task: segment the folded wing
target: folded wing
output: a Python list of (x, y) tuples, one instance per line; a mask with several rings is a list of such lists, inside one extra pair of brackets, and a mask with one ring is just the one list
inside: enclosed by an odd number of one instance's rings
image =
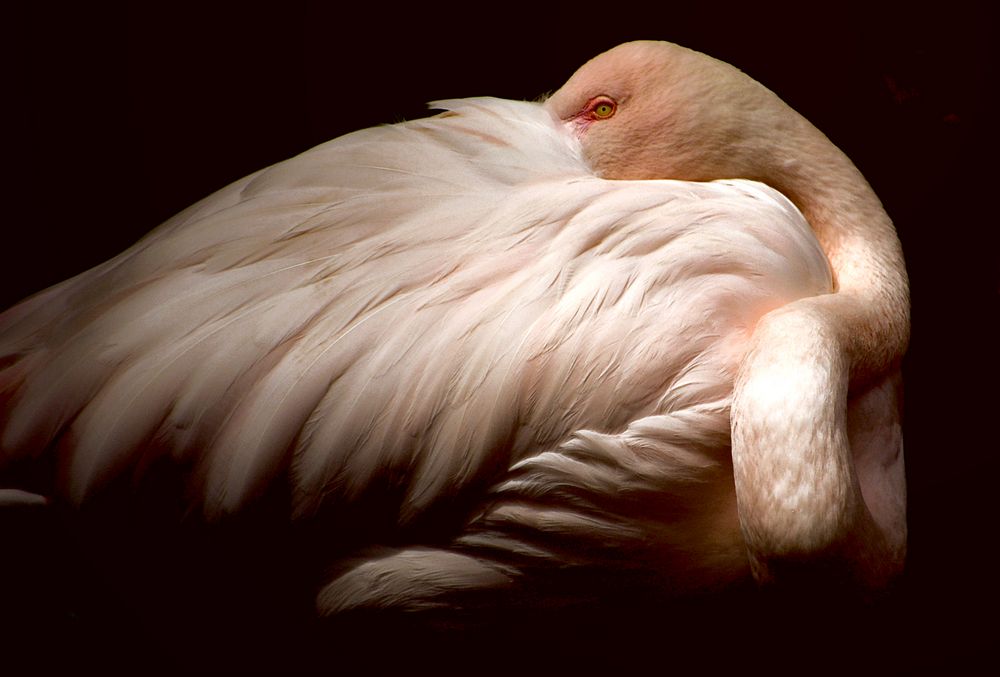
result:
[(793, 299), (831, 291), (828, 264), (800, 213), (778, 193), (753, 182), (607, 181), (592, 175), (571, 140), (537, 104), (475, 99), (441, 103), (449, 111), (437, 117), (352, 133), (241, 180), (181, 213), (118, 257), (0, 314), (0, 470), (59, 453), (64, 473), (51, 491), (79, 504), (119, 476), (140, 476), (157, 459), (169, 459), (189, 471), (193, 499), (211, 519), (237, 511), (279, 484), (288, 489), (294, 515), (314, 515), (376, 500), (396, 529), (420, 524), (439, 508), (487, 491), (551, 491), (530, 478), (558, 472), (587, 445), (613, 455), (612, 435), (643, 443), (643, 422), (666, 416), (686, 429), (677, 439), (711, 439), (664, 464), (680, 474), (728, 463), (728, 398), (746, 338), (760, 315)]

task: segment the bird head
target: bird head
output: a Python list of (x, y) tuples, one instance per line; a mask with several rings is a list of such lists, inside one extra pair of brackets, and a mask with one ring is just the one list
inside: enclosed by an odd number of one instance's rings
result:
[(768, 89), (732, 66), (695, 51), (665, 42), (640, 41), (619, 45), (584, 64), (544, 105), (579, 138), (585, 157), (597, 175), (607, 179), (663, 179), (708, 180), (728, 178), (746, 178), (764, 181), (783, 191), (783, 177), (797, 165), (795, 140), (809, 137), (808, 129), (820, 134)]

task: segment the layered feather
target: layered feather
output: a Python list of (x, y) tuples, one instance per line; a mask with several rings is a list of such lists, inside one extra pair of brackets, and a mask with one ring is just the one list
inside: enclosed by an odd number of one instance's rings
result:
[(572, 136), (539, 105), (483, 98), (437, 103), (448, 111), (436, 117), (349, 134), (237, 182), (175, 217), (112, 261), (41, 293), (0, 316), (0, 466), (62, 452), (66, 472), (55, 492), (79, 505), (124, 472), (139, 475), (161, 456), (189, 469), (195, 504), (212, 520), (234, 513), (278, 485), (290, 491), (292, 516), (316, 516), (379, 503), (395, 530), (415, 529), (444, 505), (479, 506), (458, 522), (453, 553), (393, 551), (381, 565), (367, 559), (323, 591), (327, 611), (376, 604), (378, 586), (364, 588), (374, 570), (397, 597), (433, 604), (423, 585), (431, 561), (459, 574), (436, 590), (507, 583), (513, 564), (569, 556), (585, 541), (593, 558), (627, 545), (708, 553), (696, 567), (743, 570), (728, 454), (730, 388), (750, 331), (763, 314), (794, 299), (831, 291), (828, 263), (800, 213), (780, 194), (756, 182), (607, 181), (593, 175)]

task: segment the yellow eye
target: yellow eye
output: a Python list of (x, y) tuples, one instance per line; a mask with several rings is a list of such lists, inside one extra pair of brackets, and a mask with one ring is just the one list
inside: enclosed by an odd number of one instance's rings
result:
[(596, 119), (606, 119), (611, 117), (616, 111), (616, 106), (615, 102), (609, 99), (603, 98), (594, 102), (591, 106), (591, 114)]

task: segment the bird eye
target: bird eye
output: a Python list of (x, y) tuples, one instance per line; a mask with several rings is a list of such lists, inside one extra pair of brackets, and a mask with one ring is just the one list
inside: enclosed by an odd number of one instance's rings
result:
[(607, 119), (614, 115), (616, 111), (616, 103), (608, 97), (600, 97), (591, 103), (590, 107), (591, 115), (594, 119)]

